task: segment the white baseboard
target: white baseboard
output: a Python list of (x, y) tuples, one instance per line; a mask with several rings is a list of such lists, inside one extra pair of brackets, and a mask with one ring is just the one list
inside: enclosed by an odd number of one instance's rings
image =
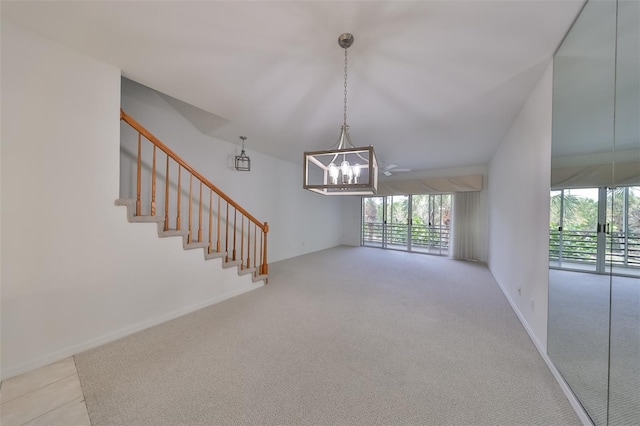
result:
[(241, 288), (190, 306), (169, 313), (164, 315), (113, 331), (91, 339), (45, 355), (37, 358), (20, 363), (7, 369), (3, 369), (0, 375), (0, 380), (5, 380), (10, 378), (56, 362), (66, 358), (97, 347), (151, 327), (196, 311), (255, 289), (264, 286), (263, 280), (250, 284)]
[(498, 286), (502, 292), (525, 329), (536, 348), (543, 359), (564, 393), (578, 417), (584, 426), (595, 426), (577, 398), (551, 360), (546, 352), (546, 348), (542, 344), (536, 336), (528, 323), (514, 302), (502, 286), (498, 282)]

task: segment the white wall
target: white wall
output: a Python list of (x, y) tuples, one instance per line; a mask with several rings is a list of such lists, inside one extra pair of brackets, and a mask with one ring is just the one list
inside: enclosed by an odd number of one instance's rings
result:
[(362, 198), (359, 196), (343, 196), (342, 199), (342, 238), (341, 242), (343, 245), (354, 246), (360, 246), (361, 242)]
[[(256, 287), (247, 275), (238, 279), (233, 269), (222, 270), (219, 260), (204, 262), (202, 251), (184, 251), (178, 238), (158, 239), (155, 224), (132, 224), (127, 222), (124, 207), (114, 207), (114, 200), (119, 197), (120, 70), (76, 52), (2, 19), (2, 75), (1, 194), (2, 216), (0, 319), (2, 379), (10, 377)], [(263, 181), (274, 186), (270, 191), (244, 200), (272, 223), (272, 260), (300, 254), (302, 247), (309, 251), (340, 243), (341, 229), (314, 244), (314, 238), (334, 225), (328, 218), (340, 211), (338, 202), (300, 193), (300, 171), (296, 166), (256, 156), (256, 165), (277, 166)], [(262, 202), (272, 199), (272, 204), (262, 208)]]
[(550, 64), (522, 110), (511, 127), (489, 165), (489, 267), (498, 284), (533, 334), (533, 338), (546, 350), (547, 332), (548, 260), (548, 241), (552, 100), (552, 65)]

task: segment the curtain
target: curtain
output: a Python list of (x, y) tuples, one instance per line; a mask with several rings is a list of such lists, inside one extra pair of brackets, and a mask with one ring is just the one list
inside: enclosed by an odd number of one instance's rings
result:
[(450, 193), (472, 191), (480, 191), (483, 187), (483, 175), (470, 175), (466, 176), (442, 177), (435, 177), (405, 180), (387, 180), (379, 182), (377, 193), (378, 196), (395, 195), (426, 194), (435, 194)]
[(450, 255), (453, 259), (470, 260), (478, 260), (480, 254), (478, 246), (481, 244), (479, 232), (480, 232), (480, 192), (459, 192), (453, 194), (453, 213), (451, 245)]
[(640, 161), (623, 162), (617, 161), (615, 165), (611, 163), (607, 164), (573, 167), (552, 168), (551, 173), (551, 189), (584, 188), (605, 186), (610, 187), (614, 181), (618, 186), (632, 186), (640, 184)]

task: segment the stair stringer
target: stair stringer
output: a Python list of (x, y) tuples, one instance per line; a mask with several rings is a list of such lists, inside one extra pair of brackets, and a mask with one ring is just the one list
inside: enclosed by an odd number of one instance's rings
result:
[[(182, 245), (184, 250), (189, 250), (201, 248), (204, 253), (204, 260), (209, 260), (218, 258), (222, 259), (222, 268), (227, 268), (236, 267), (238, 276), (242, 276), (252, 274), (257, 268), (243, 268), (239, 260), (232, 261), (232, 260), (227, 261), (223, 260), (227, 257), (227, 252), (208, 252), (208, 242), (188, 242), (188, 231), (184, 230), (164, 230), (164, 218), (160, 216), (155, 216), (147, 215), (135, 216), (136, 204), (136, 200), (132, 199), (115, 199), (115, 206), (125, 206), (127, 211), (127, 220), (132, 223), (157, 223), (157, 229), (158, 237), (162, 238), (173, 237), (182, 237)], [(268, 275), (260, 275), (252, 276), (252, 282), (263, 281), (266, 285), (268, 281)]]

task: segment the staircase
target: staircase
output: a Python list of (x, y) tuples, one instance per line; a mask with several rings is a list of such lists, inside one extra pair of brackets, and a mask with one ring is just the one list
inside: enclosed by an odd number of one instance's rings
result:
[[(157, 223), (159, 237), (181, 237), (184, 250), (203, 249), (205, 260), (222, 258), (223, 268), (237, 267), (238, 275), (251, 275), (254, 282), (262, 280), (266, 284), (268, 280), (267, 243), (268, 224), (260, 222), (218, 188), (201, 175), (131, 117), (121, 110), (122, 134), (133, 140), (135, 164), (135, 198), (119, 199), (115, 201), (116, 206), (126, 206), (128, 222)], [(159, 163), (165, 167), (158, 168)]]

